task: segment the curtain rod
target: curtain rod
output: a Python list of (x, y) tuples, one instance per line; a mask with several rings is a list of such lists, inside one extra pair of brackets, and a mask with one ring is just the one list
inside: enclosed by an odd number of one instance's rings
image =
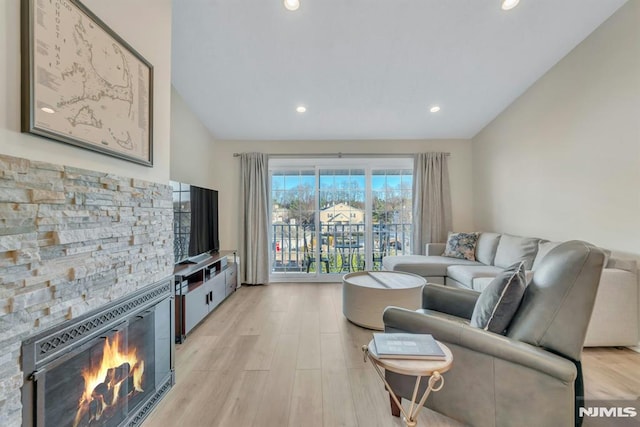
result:
[[(339, 153), (312, 153), (290, 154), (285, 153), (281, 154), (269, 154), (269, 158), (337, 158), (370, 157), (413, 157), (415, 154), (399, 153)], [(242, 153), (233, 153), (233, 157), (239, 157)], [(450, 156), (451, 153), (446, 152), (444, 156)]]

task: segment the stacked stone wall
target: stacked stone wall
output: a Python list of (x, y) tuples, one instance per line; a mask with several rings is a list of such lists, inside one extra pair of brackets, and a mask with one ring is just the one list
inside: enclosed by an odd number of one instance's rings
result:
[(171, 275), (173, 271), (173, 221), (171, 188), (167, 185), (87, 170), (0, 155), (0, 426), (21, 426), (21, 388), (23, 380), (20, 361), (21, 341), (47, 328), (57, 325)]

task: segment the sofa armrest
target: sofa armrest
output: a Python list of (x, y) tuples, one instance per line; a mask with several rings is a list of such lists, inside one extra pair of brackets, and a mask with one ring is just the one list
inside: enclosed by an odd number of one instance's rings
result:
[(472, 351), (542, 372), (567, 383), (575, 381), (577, 374), (576, 367), (572, 361), (537, 347), (477, 328), (470, 326), (460, 319), (445, 317), (440, 317), (436, 314), (431, 315), (396, 307), (389, 307), (384, 311), (383, 318), (386, 332), (430, 333), (438, 340), (446, 344), (450, 344), (466, 348)]
[(446, 243), (427, 243), (425, 246), (425, 255), (429, 256), (432, 255), (442, 255), (444, 252), (446, 247)]
[(422, 308), (441, 312), (470, 320), (480, 293), (476, 291), (450, 287), (442, 285), (429, 283), (423, 287), (422, 298)]

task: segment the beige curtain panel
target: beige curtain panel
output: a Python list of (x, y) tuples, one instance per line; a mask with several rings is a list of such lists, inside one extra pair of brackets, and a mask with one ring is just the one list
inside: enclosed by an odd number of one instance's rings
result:
[(268, 192), (268, 155), (261, 153), (244, 153), (240, 155), (241, 167), (241, 204), (240, 209), (242, 221), (239, 252), (241, 261), (239, 276), (242, 284), (267, 284), (269, 277), (269, 241), (268, 237), (269, 217)]
[(446, 242), (447, 236), (452, 227), (451, 199), (447, 158), (447, 153), (420, 153), (415, 155), (414, 168), (413, 195), (413, 246), (412, 250), (414, 254), (424, 254), (425, 243), (431, 243)]

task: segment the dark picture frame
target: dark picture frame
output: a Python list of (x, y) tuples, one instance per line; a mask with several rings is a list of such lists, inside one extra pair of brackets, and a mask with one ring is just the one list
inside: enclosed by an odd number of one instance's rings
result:
[(147, 166), (153, 167), (153, 66), (124, 40), (78, 0), (22, 0), (21, 8), (22, 96), (22, 112), (21, 131), (30, 133)]

